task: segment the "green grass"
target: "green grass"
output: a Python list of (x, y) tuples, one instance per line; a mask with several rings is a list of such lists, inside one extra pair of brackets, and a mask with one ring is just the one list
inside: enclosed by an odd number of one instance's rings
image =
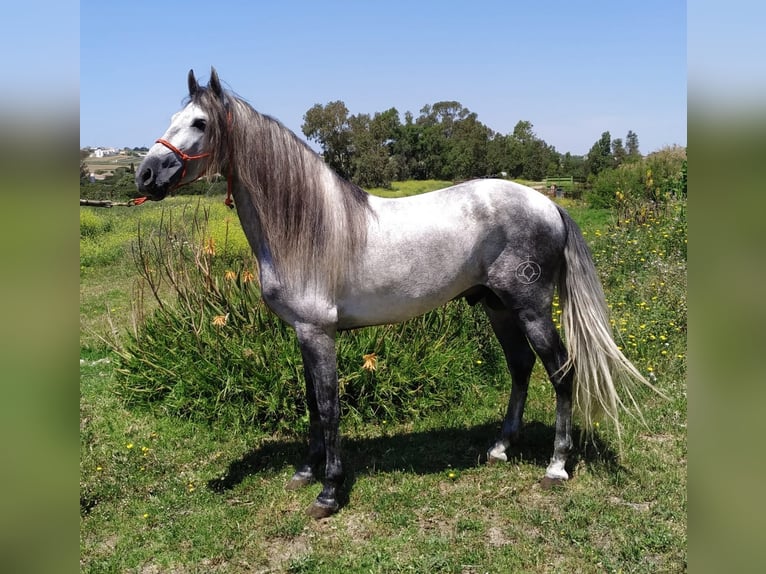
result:
[[(523, 441), (508, 464), (485, 465), (482, 456), (498, 431), (508, 395), (508, 377), (492, 378), (458, 404), (446, 405), (426, 416), (370, 422), (347, 418), (343, 425), (348, 502), (335, 517), (317, 523), (303, 513), (320, 490), (318, 483), (299, 492), (283, 490), (304, 450), (305, 438), (286, 429), (271, 433), (255, 426), (211, 424), (168, 415), (152, 406), (130, 406), (117, 394), (116, 357), (100, 339), (112, 324), (123, 341), (130, 326), (137, 273), (129, 257), (139, 222), (146, 228), (158, 223), (163, 207), (183, 218), (198, 200), (179, 197), (161, 205), (94, 211), (80, 243), (112, 234), (123, 238), (102, 242), (122, 245), (119, 258), (96, 257), (81, 265), (80, 542), (82, 572), (564, 572), (677, 572), (686, 571), (686, 523), (685, 248), (685, 228), (677, 213), (639, 225), (610, 226), (611, 212), (587, 210), (580, 203), (567, 205), (586, 233), (604, 280), (620, 340), (643, 373), (651, 366), (658, 386), (671, 397), (669, 401), (650, 395), (642, 397), (647, 426), (625, 417), (621, 457), (611, 428), (598, 429), (594, 442), (577, 447), (572, 480), (563, 487), (544, 491), (539, 483), (552, 449), (555, 399), (543, 370), (536, 366), (527, 405)], [(218, 198), (200, 200), (210, 207), (214, 228), (224, 229), (228, 210), (217, 211)], [(104, 319), (106, 306), (112, 321)]]
[(447, 187), (453, 185), (453, 181), (431, 180), (409, 180), (407, 181), (398, 181), (392, 182), (390, 189), (384, 188), (376, 188), (367, 190), (371, 193), (378, 196), (391, 198), (411, 196)]

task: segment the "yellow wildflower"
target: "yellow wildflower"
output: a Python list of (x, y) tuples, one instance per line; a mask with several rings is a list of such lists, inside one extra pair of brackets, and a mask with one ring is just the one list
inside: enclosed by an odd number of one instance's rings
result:
[(231, 270), (227, 270), (224, 275), (224, 278), (229, 281), (232, 281), (236, 279), (236, 274), (235, 272)]
[(245, 270), (247, 271), (243, 271), (242, 275), (242, 279), (243, 283), (247, 283), (252, 281), (254, 280), (254, 276), (252, 272)]
[(213, 237), (211, 236), (208, 240), (206, 246), (205, 244), (204, 250), (205, 254), (212, 256), (216, 255), (215, 254), (215, 242)]
[(212, 320), (212, 324), (217, 327), (221, 327), (226, 325), (227, 323), (228, 318), (229, 314), (228, 313), (225, 315), (219, 315), (215, 316)]
[(377, 357), (376, 353), (371, 353), (369, 354), (364, 354), (363, 357), (364, 362), (363, 363), (362, 368), (369, 371), (375, 371), (377, 367)]

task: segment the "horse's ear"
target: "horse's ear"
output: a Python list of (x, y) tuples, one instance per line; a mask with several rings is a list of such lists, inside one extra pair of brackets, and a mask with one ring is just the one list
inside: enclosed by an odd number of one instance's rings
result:
[(193, 69), (190, 69), (188, 76), (188, 82), (189, 96), (193, 98), (199, 89), (199, 85), (196, 79), (194, 74)]
[(222, 87), (217, 73), (214, 67), (211, 67), (211, 72), (210, 79), (208, 85), (214, 95), (219, 99), (223, 99), (224, 95)]

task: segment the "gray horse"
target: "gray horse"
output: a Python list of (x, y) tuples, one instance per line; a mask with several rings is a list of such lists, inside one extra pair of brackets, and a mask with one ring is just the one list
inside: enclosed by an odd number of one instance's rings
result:
[[(312, 483), (324, 462), (324, 487), (308, 511), (315, 519), (331, 515), (339, 509), (338, 490), (345, 479), (340, 454), (338, 381), (336, 367), (335, 334), (340, 330), (404, 321), (460, 297), (483, 305), (505, 354), (512, 379), (512, 389), (500, 436), (488, 452), (489, 460), (507, 461), (507, 449), (519, 438), (530, 376), (536, 356), (541, 359), (555, 390), (557, 404), (553, 455), (544, 475), (547, 481), (567, 480), (566, 460), (572, 448), (572, 403), (579, 408), (586, 431), (604, 414), (619, 427), (618, 412), (626, 406), (615, 388), (620, 385), (629, 404), (638, 409), (628, 384), (636, 380), (650, 386), (614, 343), (603, 292), (588, 249), (576, 224), (562, 208), (531, 188), (503, 180), (476, 180), (414, 197), (389, 200), (372, 196), (336, 175), (313, 150), (277, 121), (256, 111), (242, 99), (223, 89), (214, 69), (207, 86), (200, 86), (191, 70), (188, 77), (189, 100), (139, 166), (136, 179), (139, 190), (153, 200), (161, 200), (171, 191), (206, 174), (225, 174), (241, 224), (258, 261), (262, 295), (269, 308), (294, 328), (303, 357), (310, 425), (308, 456), (286, 486), (296, 488)], [(552, 322), (552, 303), (556, 287), (562, 304), (566, 346)]]

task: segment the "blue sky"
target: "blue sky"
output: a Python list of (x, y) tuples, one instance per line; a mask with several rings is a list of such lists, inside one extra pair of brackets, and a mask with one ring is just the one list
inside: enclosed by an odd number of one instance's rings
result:
[(480, 121), (497, 132), (510, 133), (519, 120), (529, 120), (538, 136), (562, 153), (585, 154), (605, 130), (622, 139), (630, 129), (637, 133), (643, 154), (670, 144), (686, 145), (686, 3), (678, 0), (648, 0), (643, 2), (501, 1), (288, 1), (203, 1), (166, 2), (135, 0), (129, 3), (83, 0), (80, 4), (80, 146), (148, 146), (163, 133), (172, 114), (179, 109), (186, 94), (186, 74), (191, 67), (204, 82), (212, 64), (225, 84), (262, 112), (274, 116), (299, 135), (304, 113), (313, 105), (342, 99), (352, 114), (380, 112), (391, 107), (417, 115), (424, 105), (454, 99), (477, 114)]

